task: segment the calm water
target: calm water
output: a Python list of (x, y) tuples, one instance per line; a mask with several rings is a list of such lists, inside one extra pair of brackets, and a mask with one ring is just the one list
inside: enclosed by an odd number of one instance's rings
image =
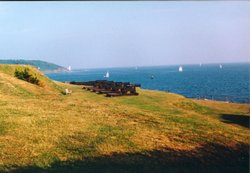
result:
[[(241, 103), (249, 103), (249, 81), (250, 63), (243, 64), (221, 64), (223, 65), (222, 69), (219, 68), (219, 64), (204, 64), (200, 67), (199, 65), (183, 65), (183, 72), (178, 71), (179, 66), (170, 66), (148, 67), (128, 68), (116, 68), (94, 69), (79, 70), (68, 72), (46, 74), (52, 79), (60, 81), (80, 81), (101, 80), (106, 79), (103, 77), (109, 70), (110, 76), (109, 80), (137, 83), (141, 84), (142, 88), (149, 89), (173, 92), (181, 94), (189, 98), (208, 99)], [(153, 74), (154, 79), (150, 79)]]

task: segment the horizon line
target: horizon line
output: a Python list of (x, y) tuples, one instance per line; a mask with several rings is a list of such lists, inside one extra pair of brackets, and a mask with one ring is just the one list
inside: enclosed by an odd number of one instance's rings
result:
[[(155, 65), (141, 65), (135, 66), (137, 65), (133, 66), (122, 66), (106, 67), (92, 67), (86, 68), (88, 67), (82, 68), (72, 68), (72, 72), (74, 70), (91, 69), (100, 69), (111, 68), (109, 69), (114, 68), (132, 68), (139, 67), (137, 68), (144, 67), (155, 67), (170, 66), (177, 66), (192, 65), (198, 65), (201, 63), (189, 63), (187, 64), (171, 64)], [(200, 64), (204, 65), (220, 64), (233, 64), (250, 63), (250, 60), (249, 62), (245, 61), (243, 63), (243, 61), (241, 62), (217, 62), (203, 63)]]

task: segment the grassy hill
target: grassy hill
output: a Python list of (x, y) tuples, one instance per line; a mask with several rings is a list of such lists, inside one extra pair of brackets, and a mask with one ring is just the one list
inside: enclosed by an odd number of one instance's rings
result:
[[(80, 89), (81, 87), (52, 81), (46, 77), (34, 67), (13, 65), (0, 65), (0, 172), (198, 172), (248, 172), (249, 150), (249, 104), (235, 104), (219, 102), (191, 100), (176, 94), (163, 92), (138, 89), (140, 96), (109, 98)], [(18, 79), (14, 77), (15, 68), (28, 68), (45, 84), (41, 87)], [(69, 87), (74, 92), (69, 95), (63, 95), (62, 90)]]
[(39, 69), (44, 72), (59, 71), (62, 70), (66, 70), (66, 68), (55, 64), (43, 61), (37, 60), (25, 60), (19, 59), (21, 60), (0, 60), (0, 64), (18, 64), (27, 65), (31, 65), (37, 68), (41, 68)]
[[(31, 96), (35, 97), (39, 95), (48, 95), (55, 94), (58, 92), (63, 92), (63, 89), (54, 82), (49, 79), (40, 71), (34, 67), (33, 66), (25, 65), (4, 65), (0, 64), (0, 92), (2, 95), (17, 96), (24, 96), (31, 97)], [(41, 82), (42, 86), (43, 87), (35, 85), (22, 80), (18, 80), (15, 76), (14, 74), (16, 69), (23, 70), (26, 68), (29, 69), (34, 75), (38, 77), (38, 78)]]

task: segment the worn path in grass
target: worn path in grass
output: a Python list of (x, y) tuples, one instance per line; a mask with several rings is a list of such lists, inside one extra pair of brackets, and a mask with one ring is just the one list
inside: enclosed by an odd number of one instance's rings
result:
[[(249, 140), (249, 104), (236, 104), (208, 101), (191, 100), (177, 94), (139, 89), (139, 96), (108, 98), (88, 91), (82, 90), (80, 86), (75, 86), (52, 81), (47, 78), (36, 69), (28, 66), (0, 65), (0, 172), (126, 172), (191, 172), (220, 172), (224, 171), (231, 172), (248, 172), (248, 166), (249, 156), (248, 152)], [(30, 68), (38, 77), (45, 84), (41, 87), (16, 79), (13, 75), (15, 68), (26, 68)], [(63, 95), (62, 92), (66, 87), (74, 91), (69, 95)]]

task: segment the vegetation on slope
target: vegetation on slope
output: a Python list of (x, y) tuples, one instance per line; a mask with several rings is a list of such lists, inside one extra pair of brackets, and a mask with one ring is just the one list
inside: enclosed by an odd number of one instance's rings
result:
[[(249, 128), (234, 120), (224, 121), (222, 115), (234, 115), (239, 118), (243, 116), (249, 118), (248, 110), (250, 105), (231, 104), (218, 102), (212, 104), (208, 101), (194, 101), (176, 94), (138, 89), (140, 96), (131, 97), (125, 97), (109, 98), (83, 90), (80, 87), (51, 81), (34, 68), (30, 67), (44, 83), (46, 87), (40, 87), (18, 79), (13, 76), (16, 66), (0, 66), (0, 172), (133, 172), (220, 172), (224, 171), (231, 172), (248, 172), (248, 165)], [(8, 86), (13, 86), (18, 90), (22, 89), (33, 95), (17, 94)], [(70, 88), (74, 92), (69, 95), (61, 94), (62, 88)]]
[[(0, 94), (4, 95), (15, 96), (24, 96), (37, 97), (37, 95), (43, 95), (60, 94), (63, 92), (63, 88), (59, 86), (54, 82), (47, 78), (42, 72), (38, 70), (34, 67), (26, 65), (1, 65), (0, 63)], [(39, 81), (39, 85), (34, 85), (23, 80), (20, 80), (15, 77), (15, 74), (16, 70), (21, 71), (25, 71), (23, 70), (27, 69), (31, 75), (36, 77)]]
[(51, 63), (39, 60), (25, 60), (19, 59), (21, 60), (0, 60), (0, 64), (16, 64), (27, 65), (31, 65), (37, 68), (41, 68), (39, 69), (44, 72), (65, 70), (65, 68), (61, 66)]
[(22, 70), (16, 69), (15, 72), (15, 77), (17, 77), (19, 79), (32, 83), (32, 84), (41, 85), (41, 84), (38, 78), (30, 72), (28, 68), (23, 69), (25, 70), (20, 69)]

